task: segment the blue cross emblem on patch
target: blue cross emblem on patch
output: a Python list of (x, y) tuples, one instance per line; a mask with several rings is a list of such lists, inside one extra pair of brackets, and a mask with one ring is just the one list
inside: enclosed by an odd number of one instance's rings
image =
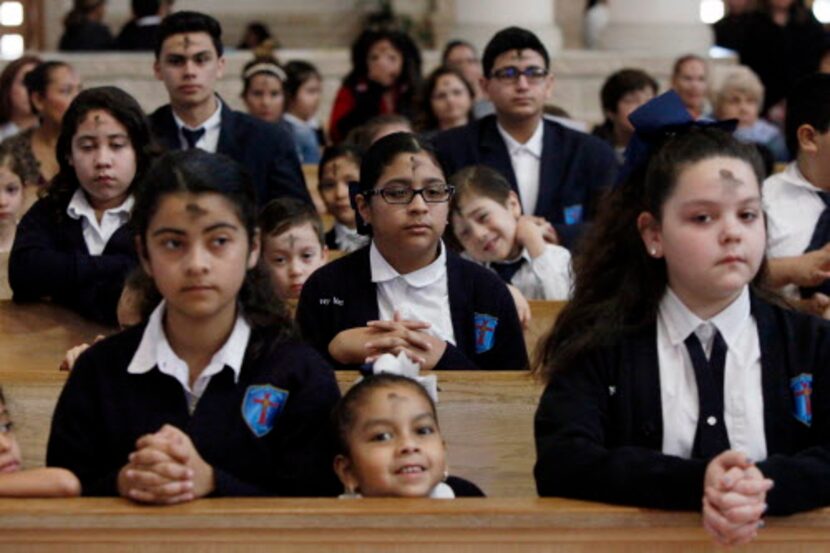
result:
[(566, 225), (572, 225), (581, 223), (583, 218), (583, 208), (582, 204), (575, 204), (573, 205), (564, 207), (563, 212), (564, 217), (564, 221)]
[(810, 427), (812, 420), (811, 395), (812, 393), (812, 374), (803, 373), (790, 379), (790, 388), (792, 392), (794, 400), (794, 415), (797, 420)]
[(486, 314), (474, 313), (475, 339), (475, 350), (477, 354), (484, 353), (493, 348), (495, 331), (498, 324), (498, 318), (491, 315)]
[(269, 433), (272, 429), (278, 416), (284, 408), (289, 392), (270, 385), (252, 385), (247, 388), (242, 402), (242, 417), (255, 436), (262, 437)]

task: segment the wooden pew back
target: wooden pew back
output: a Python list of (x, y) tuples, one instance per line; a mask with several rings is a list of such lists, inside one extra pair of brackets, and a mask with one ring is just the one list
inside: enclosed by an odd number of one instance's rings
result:
[[(466, 372), (439, 372), (439, 421), (448, 447), (451, 472), (476, 482), (490, 495), (500, 497), (534, 496), (535, 490), (531, 472), (535, 454), (532, 432), (532, 419), (542, 387), (524, 371)], [(56, 370), (66, 350), (79, 343), (91, 341), (94, 336), (107, 330), (58, 307), (46, 304), (20, 306), (7, 302), (0, 302), (0, 378), (24, 456), (24, 465), (28, 467), (42, 466), (54, 406), (67, 375)], [(530, 302), (535, 315), (527, 336), (529, 344), (549, 328), (563, 304), (553, 302)], [(344, 392), (358, 378), (354, 372), (339, 372), (336, 376)]]

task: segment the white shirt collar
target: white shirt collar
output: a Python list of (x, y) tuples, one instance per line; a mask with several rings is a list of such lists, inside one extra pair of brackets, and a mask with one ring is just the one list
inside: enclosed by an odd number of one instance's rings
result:
[(179, 130), (180, 137), (183, 141), (183, 136), (180, 129), (185, 128), (192, 130), (205, 129), (206, 133), (216, 129), (221, 126), (221, 122), (222, 100), (217, 96), (215, 96), (217, 105), (215, 112), (206, 120), (200, 125), (196, 127), (190, 127), (176, 114), (175, 110), (172, 110), (174, 119)]
[[(78, 187), (71, 198), (67, 208), (67, 214), (74, 219), (86, 218), (91, 223), (97, 224), (97, 218), (94, 209), (89, 202), (82, 188)], [(128, 195), (128, 197), (118, 206), (105, 210), (104, 214), (110, 214), (118, 216), (126, 215), (128, 219), (135, 201), (133, 195)]]
[(801, 172), (796, 161), (793, 161), (786, 166), (785, 170), (776, 175), (782, 180), (792, 185), (807, 189), (814, 192), (825, 192), (825, 191), (815, 186), (807, 180)]
[(508, 151), (511, 156), (518, 154), (522, 150), (526, 151), (540, 160), (542, 155), (544, 125), (542, 119), (540, 119), (533, 134), (527, 142), (523, 144), (517, 141), (497, 122), (497, 128), (506, 145)]
[[(177, 356), (170, 346), (163, 328), (163, 316), (167, 303), (163, 299), (150, 316), (146, 326), (140, 343), (127, 369), (129, 374), (145, 374), (157, 366), (162, 373), (172, 376), (178, 380), (186, 391), (190, 392), (189, 375), (186, 363)], [(227, 340), (211, 359), (199, 378), (211, 376), (220, 373), (226, 365), (233, 370), (234, 380), (238, 381), (251, 332), (250, 326), (239, 309), (232, 332)]]
[(676, 294), (668, 286), (659, 306), (659, 312), (665, 323), (670, 342), (675, 346), (683, 343), (689, 335), (707, 322), (712, 324), (721, 334), (729, 349), (734, 351), (739, 337), (747, 321), (751, 316), (749, 293), (749, 288), (746, 284), (740, 294), (729, 306), (707, 321), (702, 320), (687, 308)]
[(135, 21), (136, 25), (140, 27), (145, 26), (160, 25), (162, 18), (158, 15), (149, 15), (138, 19)]
[(344, 251), (353, 251), (366, 245), (369, 241), (369, 237), (358, 233), (357, 229), (352, 229), (339, 223), (335, 223), (334, 230), (335, 242), (340, 249)]
[(433, 262), (422, 268), (402, 276), (392, 267), (378, 250), (373, 240), (370, 247), (370, 262), (372, 282), (377, 283), (387, 282), (399, 277), (403, 278), (411, 287), (422, 288), (430, 285), (446, 277), (446, 252), (443, 242), (439, 242), (439, 255)]

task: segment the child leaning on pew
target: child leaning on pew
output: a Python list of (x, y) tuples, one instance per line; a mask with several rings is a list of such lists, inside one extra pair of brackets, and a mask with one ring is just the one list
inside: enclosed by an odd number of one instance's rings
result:
[(305, 339), (321, 352), (328, 355), (339, 367), (357, 366), (381, 354), (406, 352), (426, 370), (439, 369), (519, 370), (526, 367), (527, 356), (522, 332), (510, 292), (495, 274), (448, 251), (441, 239), (447, 224), (449, 201), (453, 193), (432, 151), (420, 138), (408, 133), (396, 133), (380, 139), (367, 151), (361, 166), (361, 182), (353, 188), (353, 198), (359, 215), (358, 228), (372, 236), (370, 245), (321, 267), (305, 284), (298, 306), (297, 319)]
[(565, 247), (545, 242), (545, 229), (536, 218), (524, 215), (517, 195), (503, 176), (491, 168), (479, 165), (463, 169), (451, 177), (450, 183), (455, 189), (450, 205), (452, 229), (454, 235), (468, 256), (497, 273), (505, 283), (515, 286), (527, 299), (564, 300), (569, 298), (571, 286), (571, 254)]
[(0, 387), (0, 497), (72, 497), (80, 494), (80, 484), (78, 480), (70, 471), (60, 468), (38, 468), (26, 470), (21, 470), (22, 458), (21, 451), (13, 430), (13, 426), (2, 389)]
[(434, 401), (422, 386), (413, 379), (395, 374), (382, 373), (365, 377), (351, 388), (339, 402), (333, 414), (339, 452), (334, 461), (334, 467), (346, 491), (342, 497), (428, 497), (432, 498), (483, 497), (483, 492), (474, 484), (461, 478), (450, 476), (446, 456), (446, 444), (441, 435)]
[(758, 286), (764, 277), (765, 228), (760, 186), (764, 168), (755, 147), (741, 143), (725, 130), (695, 125), (676, 94), (669, 92), (636, 110), (630, 117), (637, 131), (634, 140), (650, 146), (651, 154), (639, 159), (627, 180), (610, 194), (575, 263), (575, 295), (562, 312), (541, 351), (536, 369), (547, 384), (535, 416), (536, 482), (539, 494), (656, 508), (702, 511), (703, 526), (720, 544), (737, 545), (755, 538), (765, 514), (780, 515), (826, 506), (830, 498), (830, 330), (829, 322), (779, 306)]
[(260, 214), (259, 219), (260, 230), (262, 237), (262, 254), (277, 295), (283, 300), (295, 300), (299, 298), (303, 285), (312, 273), (328, 261), (328, 249), (324, 242), (323, 225), (319, 215), (313, 205), (288, 197), (273, 200), (267, 204)]
[(80, 356), (56, 404), (47, 451), (47, 464), (70, 469), (81, 480), (84, 496), (119, 495), (139, 502), (163, 504), (182, 502), (206, 496), (300, 496), (333, 495), (339, 486), (331, 465), (333, 448), (328, 431), (328, 417), (340, 394), (332, 370), (314, 350), (297, 341), (291, 316), (274, 293), (264, 268), (259, 264), (260, 244), (254, 188), (245, 169), (226, 157), (194, 149), (168, 153), (153, 165), (137, 192), (133, 219), (135, 239), (142, 266), (164, 298), (147, 322), (98, 342)]

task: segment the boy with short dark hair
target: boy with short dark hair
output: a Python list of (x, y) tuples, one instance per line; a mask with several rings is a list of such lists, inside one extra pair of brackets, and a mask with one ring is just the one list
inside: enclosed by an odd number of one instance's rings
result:
[(601, 191), (612, 184), (616, 175), (617, 164), (612, 149), (600, 140), (543, 118), (545, 101), (552, 91), (553, 79), (549, 69), (550, 60), (546, 49), (537, 36), (525, 29), (511, 27), (498, 32), (484, 50), (482, 87), (495, 106), (496, 113), (463, 126), (440, 133), (434, 140), (439, 158), (448, 176), (469, 165), (483, 164), (502, 172), (518, 195), (525, 213), (545, 218), (554, 226), (559, 244), (571, 247), (579, 236), (584, 222), (590, 219), (595, 202)]
[(187, 149), (196, 147), (212, 153), (224, 154), (243, 165), (251, 174), (257, 193), (258, 204), (263, 205), (275, 197), (292, 196), (306, 202), (311, 202), (305, 183), (293, 139), (285, 129), (258, 120), (248, 115), (230, 109), (215, 93), (216, 82), (223, 76), (225, 67), (220, 23), (210, 16), (198, 12), (182, 11), (168, 16), (161, 22), (154, 66), (156, 78), (164, 82), (170, 98), (170, 104), (161, 107), (149, 116), (156, 139), (170, 150)]
[(788, 295), (806, 300), (806, 307), (819, 315), (826, 315), (830, 306), (830, 222), (830, 75), (816, 73), (801, 80), (793, 87), (787, 100), (786, 138), (788, 147), (795, 157), (785, 170), (766, 179), (763, 186), (765, 210), (767, 214), (769, 271), (771, 284), (782, 287)]
[(621, 164), (624, 160), (624, 152), (635, 130), (628, 119), (629, 114), (655, 96), (658, 90), (658, 83), (647, 73), (639, 69), (627, 68), (613, 73), (607, 78), (600, 91), (600, 99), (605, 119), (603, 123), (593, 128), (592, 134), (606, 141), (614, 150)]
[(304, 284), (314, 271), (328, 262), (328, 249), (325, 243), (323, 225), (322, 221), (314, 206), (299, 201), (293, 198), (282, 198), (271, 201), (262, 211), (259, 218), (262, 246), (262, 256), (268, 269), (277, 294), (282, 299), (298, 299)]

